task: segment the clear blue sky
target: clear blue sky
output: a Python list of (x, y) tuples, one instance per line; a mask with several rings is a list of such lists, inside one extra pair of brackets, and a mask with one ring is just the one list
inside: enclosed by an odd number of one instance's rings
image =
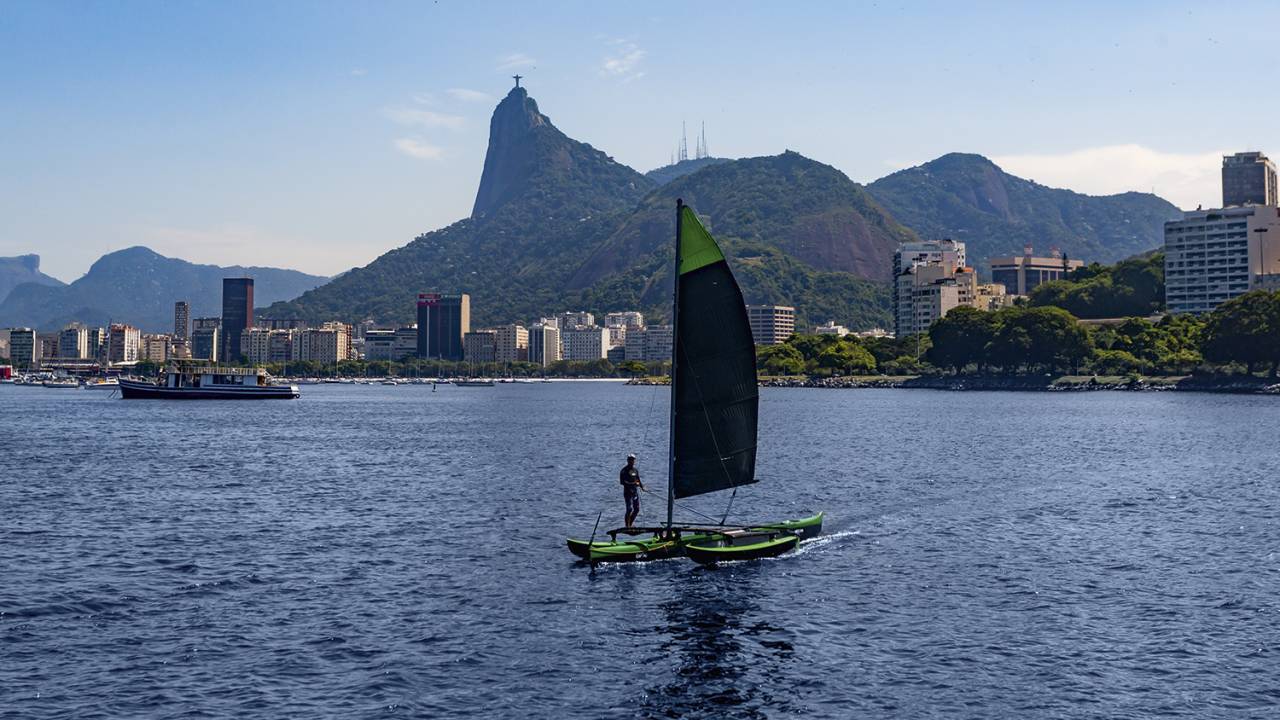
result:
[(0, 12), (0, 255), (39, 252), (49, 273), (71, 281), (104, 252), (138, 244), (198, 262), (270, 264), (332, 275), (468, 214), (484, 158), (489, 114), (516, 71), (557, 127), (642, 171), (667, 163), (684, 119), (692, 130), (705, 120), (713, 155), (738, 157), (798, 150), (865, 182), (951, 151), (982, 152), (1020, 175), (1090, 193), (1153, 189), (1184, 207), (1217, 202), (1217, 154), (1255, 148), (1280, 155), (1280, 102), (1272, 89), (1280, 5), (1259, 3), (893, 3), (587, 3), (59, 2), (7, 1)]

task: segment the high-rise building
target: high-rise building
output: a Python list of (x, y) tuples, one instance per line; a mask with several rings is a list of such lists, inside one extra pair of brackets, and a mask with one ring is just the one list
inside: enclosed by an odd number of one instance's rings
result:
[(493, 330), (480, 330), (466, 333), (464, 337), (464, 359), (469, 363), (491, 363), (496, 361), (497, 343), (497, 332)]
[(109, 340), (107, 329), (102, 327), (91, 327), (87, 329), (87, 343), (88, 357), (99, 363), (105, 362), (105, 357), (107, 352)]
[(592, 313), (583, 311), (571, 311), (557, 314), (555, 318), (557, 322), (557, 327), (563, 331), (569, 329), (576, 327), (592, 327), (596, 325), (595, 317)]
[(192, 359), (205, 360), (216, 362), (220, 361), (221, 335), (219, 326), (216, 322), (204, 326), (198, 325), (191, 331), (190, 346), (190, 355)]
[(673, 328), (669, 325), (652, 325), (640, 330), (629, 330), (626, 336), (624, 358), (629, 361), (633, 360), (647, 362), (653, 362), (670, 361), (672, 354)]
[(63, 329), (59, 335), (57, 356), (62, 359), (86, 359), (91, 357), (89, 346), (88, 328), (78, 323), (72, 323)]
[(788, 306), (760, 305), (746, 305), (747, 313), (755, 344), (760, 345), (775, 345), (784, 343), (795, 331), (795, 308)]
[(962, 305), (976, 307), (978, 288), (976, 273), (969, 267), (952, 268), (942, 263), (915, 264), (895, 278), (895, 330), (899, 337), (926, 332), (931, 324), (944, 316), (952, 309)]
[(9, 349), (10, 351), (9, 342), (10, 330), (6, 328), (0, 328), (0, 358), (8, 359), (10, 356)]
[(992, 282), (1004, 285), (1008, 294), (1015, 295), (1027, 295), (1039, 285), (1045, 282), (1063, 279), (1069, 272), (1083, 266), (1083, 261), (1069, 259), (1054, 250), (1049, 257), (1037, 257), (1033, 255), (1032, 246), (1026, 245), (1023, 256), (991, 258)]
[(14, 328), (9, 330), (9, 358), (12, 365), (18, 369), (30, 369), (35, 366), (37, 358), (37, 334), (34, 329), (25, 328)]
[(606, 358), (610, 347), (609, 343), (610, 337), (609, 329), (595, 326), (584, 326), (580, 325), (560, 330), (563, 358), (567, 360), (578, 361), (592, 361)]
[(561, 350), (560, 333), (558, 327), (553, 324), (538, 323), (529, 328), (529, 361), (544, 366), (544, 367), (561, 359)]
[(224, 278), (222, 288), (221, 332), (223, 345), (221, 355), (227, 362), (233, 362), (239, 357), (241, 335), (245, 329), (253, 326), (254, 292), (254, 280), (247, 278)]
[(55, 332), (39, 332), (37, 335), (37, 359), (42, 361), (47, 360), (53, 360), (58, 359), (59, 333)]
[(108, 353), (107, 358), (110, 363), (133, 363), (139, 360), (139, 354), (141, 334), (139, 329), (127, 324), (117, 323), (111, 325), (108, 331)]
[(175, 301), (174, 322), (174, 330), (173, 339), (175, 343), (181, 343), (185, 344), (190, 338), (190, 304), (186, 301)]
[(895, 250), (893, 262), (893, 273), (895, 277), (916, 264), (940, 263), (950, 267), (963, 267), (967, 264), (965, 243), (947, 239), (940, 240), (914, 241), (899, 244)]
[(1251, 204), (1277, 206), (1278, 202), (1277, 191), (1277, 172), (1274, 163), (1260, 152), (1243, 152), (1223, 157), (1222, 174), (1223, 207), (1242, 206)]
[(417, 301), (417, 353), (419, 357), (456, 361), (462, 361), (464, 354), (463, 338), (470, 330), (470, 299), (468, 294), (419, 293)]
[(1224, 302), (1255, 288), (1267, 286), (1268, 279), (1280, 271), (1280, 210), (1273, 206), (1247, 205), (1248, 206), (1186, 212), (1183, 219), (1165, 223), (1165, 300), (1169, 313), (1209, 313)]
[(500, 363), (507, 363), (527, 361), (529, 356), (529, 331), (524, 327), (516, 323), (495, 328), (496, 337), (495, 360)]

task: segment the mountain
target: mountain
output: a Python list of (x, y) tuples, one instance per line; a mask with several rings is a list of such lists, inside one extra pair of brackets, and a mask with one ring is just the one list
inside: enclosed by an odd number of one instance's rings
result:
[(610, 309), (610, 305), (650, 308), (663, 313), (670, 297), (675, 198), (682, 198), (696, 210), (724, 248), (749, 303), (796, 305), (801, 325), (832, 319), (861, 328), (887, 322), (888, 289), (893, 250), (898, 243), (916, 236), (889, 216), (864, 189), (835, 169), (790, 151), (780, 155), (736, 160), (711, 165), (652, 191), (592, 253), (570, 280), (570, 287), (584, 290), (588, 306)]
[(40, 257), (34, 254), (13, 257), (0, 257), (0, 303), (6, 298), (12, 289), (24, 283), (32, 283), (48, 286), (62, 286), (63, 282), (43, 273), (39, 270)]
[(483, 173), (471, 217), (425, 235), (292, 301), (267, 309), (273, 314), (317, 320), (339, 318), (350, 321), (413, 322), (415, 293), (430, 290), (470, 293), (473, 326), (532, 319), (562, 309), (581, 307), (597, 311), (642, 308), (654, 314), (665, 314), (671, 274), (662, 261), (670, 258), (675, 196), (682, 195), (711, 220), (714, 232), (727, 238), (726, 246), (751, 301), (801, 303), (801, 317), (811, 310), (819, 318), (870, 325), (887, 321), (887, 281), (894, 244), (915, 235), (892, 220), (863, 189), (834, 169), (792, 153), (744, 160), (682, 163), (681, 171), (693, 169), (662, 186), (558, 130), (523, 88), (516, 88), (495, 108)]
[(688, 159), (649, 171), (644, 175), (660, 186), (671, 182), (708, 166), (730, 162), (728, 158), (702, 157), (704, 158)]
[(1132, 192), (1108, 196), (1090, 196), (1063, 189), (1054, 189), (1009, 174), (981, 155), (952, 153), (927, 163), (886, 176), (868, 185), (867, 190), (897, 219), (924, 238), (948, 237), (966, 242), (968, 258), (979, 268), (992, 256), (1022, 255), (1024, 245), (1032, 244), (1042, 255), (1055, 246), (1068, 256), (1090, 262), (1114, 262), (1163, 244), (1163, 222), (1182, 216), (1174, 205), (1152, 194)]
[(490, 125), (490, 137), (482, 176), (471, 217), (427, 234), (286, 304), (270, 308), (270, 312), (317, 320), (335, 318), (354, 320), (372, 318), (381, 322), (413, 322), (415, 293), (430, 290), (470, 293), (473, 326), (512, 320), (526, 320), (565, 307), (567, 280), (588, 252), (617, 223), (616, 215), (629, 210), (655, 185), (651, 180), (588, 145), (571, 139), (554, 126), (523, 88), (514, 88), (496, 107)]
[(28, 283), (15, 288), (0, 306), (0, 326), (27, 326), (52, 330), (74, 321), (101, 326), (111, 321), (126, 322), (152, 332), (170, 332), (173, 326), (173, 303), (179, 299), (192, 302), (192, 317), (217, 316), (221, 311), (221, 282), (224, 277), (255, 277), (255, 300), (259, 306), (294, 297), (325, 282), (327, 278), (290, 270), (256, 267), (200, 265), (160, 255), (144, 247), (133, 247), (108, 254), (96, 261), (86, 274), (67, 286), (50, 286)]

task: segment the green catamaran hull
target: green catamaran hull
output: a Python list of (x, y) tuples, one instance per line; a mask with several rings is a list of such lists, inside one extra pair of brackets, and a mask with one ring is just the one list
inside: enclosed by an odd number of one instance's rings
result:
[(685, 548), (686, 555), (691, 559), (702, 564), (715, 564), (721, 562), (753, 560), (777, 556), (795, 549), (800, 539), (797, 535), (778, 532), (754, 532), (748, 531), (740, 535), (725, 535), (688, 543)]
[[(655, 560), (685, 555), (689, 545), (716, 544), (716, 538), (724, 538), (731, 528), (701, 528), (683, 528), (673, 536), (663, 533), (656, 533), (649, 537), (626, 540), (598, 540), (589, 545), (588, 541), (571, 538), (567, 540), (568, 549), (579, 559), (594, 562), (633, 562)], [(790, 537), (797, 541), (820, 535), (825, 514), (820, 512), (810, 517), (744, 528), (755, 533), (777, 531), (777, 537)], [(749, 557), (733, 557), (719, 556), (721, 561), (735, 559), (753, 559)], [(625, 529), (617, 529), (606, 534), (615, 537)], [(790, 549), (793, 545), (780, 549), (775, 555)]]

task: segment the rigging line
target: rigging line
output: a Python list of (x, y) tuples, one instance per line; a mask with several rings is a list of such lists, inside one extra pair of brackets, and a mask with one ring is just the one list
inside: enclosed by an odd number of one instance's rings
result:
[[(681, 509), (699, 516), (711, 521), (716, 522), (716, 518), (707, 514), (698, 511), (679, 502), (675, 502), (674, 504)], [(664, 500), (668, 499), (666, 495), (645, 489), (643, 492), (654, 495)]]
[(738, 487), (735, 484), (720, 524), (723, 525), (727, 522), (727, 518), (735, 498)]

